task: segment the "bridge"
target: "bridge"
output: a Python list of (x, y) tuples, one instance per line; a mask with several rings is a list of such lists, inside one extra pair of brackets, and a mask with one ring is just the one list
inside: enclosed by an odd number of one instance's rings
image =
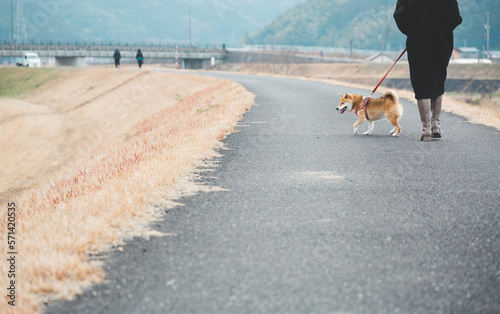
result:
[(5, 41), (0, 44), (0, 58), (18, 57), (22, 57), (24, 52), (35, 52), (42, 58), (54, 58), (56, 66), (70, 66), (85, 67), (87, 58), (112, 59), (115, 49), (119, 49), (122, 59), (135, 59), (136, 54), (138, 49), (141, 49), (145, 60), (153, 60), (157, 62), (173, 62), (177, 59), (181, 68), (186, 69), (198, 69), (207, 68), (216, 64), (222, 63), (226, 56), (227, 52), (224, 45), (202, 45), (172, 44), (159, 44), (145, 43), (141, 44), (115, 43), (75, 42), (30, 42), (13, 45)]

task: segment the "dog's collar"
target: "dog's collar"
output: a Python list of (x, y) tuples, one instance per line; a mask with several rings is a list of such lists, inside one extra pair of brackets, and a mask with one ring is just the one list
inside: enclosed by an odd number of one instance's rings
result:
[(360, 110), (364, 110), (365, 116), (367, 120), (371, 120), (370, 119), (368, 115), (367, 109), (367, 105), (371, 98), (372, 97), (363, 97), (363, 102), (362, 106), (361, 106), (355, 110), (355, 113), (358, 118), (358, 113)]

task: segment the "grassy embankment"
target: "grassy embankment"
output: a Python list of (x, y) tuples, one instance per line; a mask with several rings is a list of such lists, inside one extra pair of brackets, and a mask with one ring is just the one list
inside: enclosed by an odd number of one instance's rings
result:
[[(8, 94), (19, 99), (0, 98), (0, 114), (4, 116), (19, 116), (0, 124), (0, 148), (4, 154), (0, 166), (8, 171), (0, 172), (0, 196), (4, 201), (16, 203), (16, 224), (17, 250), (22, 259), (17, 265), (17, 305), (15, 309), (0, 301), (0, 313), (30, 313), (40, 311), (42, 303), (53, 298), (70, 298), (87, 286), (104, 279), (100, 258), (91, 258), (92, 253), (105, 251), (120, 244), (127, 237), (133, 235), (170, 236), (149, 231), (148, 224), (161, 216), (162, 208), (175, 205), (174, 200), (183, 194), (208, 189), (194, 185), (190, 179), (204, 159), (216, 156), (215, 148), (220, 147), (220, 140), (232, 130), (243, 113), (253, 104), (253, 96), (237, 83), (210, 78), (143, 71), (118, 71), (107, 69), (94, 69), (78, 71), (64, 71), (17, 69), (2, 69), (2, 79), (9, 82)], [(1, 260), (6, 261), (7, 203), (0, 206)], [(0, 287), (8, 287), (6, 275), (0, 278)], [(0, 262), (0, 273), (6, 274), (8, 265)], [(37, 89), (24, 87), (25, 81), (31, 81)], [(50, 73), (52, 78), (60, 77), (49, 82), (44, 73)]]
[(57, 78), (61, 77), (61, 70), (55, 69), (48, 69), (44, 68), (40, 69), (20, 68), (13, 68), (9, 67), (7, 68), (0, 68), (0, 97), (19, 98), (27, 95), (34, 90)]

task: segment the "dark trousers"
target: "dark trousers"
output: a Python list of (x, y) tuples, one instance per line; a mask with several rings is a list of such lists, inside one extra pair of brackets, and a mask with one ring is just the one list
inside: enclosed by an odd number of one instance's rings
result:
[(115, 66), (117, 69), (120, 65), (120, 59), (115, 59)]

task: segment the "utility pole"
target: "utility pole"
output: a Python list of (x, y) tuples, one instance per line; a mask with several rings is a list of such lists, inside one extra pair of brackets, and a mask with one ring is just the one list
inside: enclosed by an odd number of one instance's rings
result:
[(350, 55), (354, 54), (353, 53), (353, 29), (351, 26), (350, 37)]
[(22, 0), (17, 0), (16, 20), (15, 29), (15, 33), (16, 33), (14, 38), (15, 42), (22, 44), (27, 43), (28, 39), (26, 29), (25, 19), (23, 11), (23, 7)]
[(12, 49), (14, 46), (14, 31), (13, 14), (13, 0), (11, 0), (11, 37), (12, 35), (11, 40)]
[(359, 52), (360, 46), (360, 39), (361, 25), (359, 21), (356, 24), (356, 31), (357, 37), (356, 35), (357, 39), (357, 49)]
[(491, 13), (489, 12), (486, 13), (487, 20), (487, 24), (483, 26), (486, 28), (487, 34), (487, 45), (486, 49), (487, 53), (487, 58), (491, 57), (490, 56), (489, 51), (490, 31), (490, 17)]
[(390, 12), (388, 12), (387, 17), (387, 39), (386, 50), (389, 51), (391, 50), (390, 33), (390, 26), (391, 16)]
[(274, 26), (272, 22), (271, 23), (271, 50), (274, 51)]
[(191, 38), (192, 34), (191, 17), (191, 5), (189, 5), (189, 46), (191, 50), (192, 43)]

